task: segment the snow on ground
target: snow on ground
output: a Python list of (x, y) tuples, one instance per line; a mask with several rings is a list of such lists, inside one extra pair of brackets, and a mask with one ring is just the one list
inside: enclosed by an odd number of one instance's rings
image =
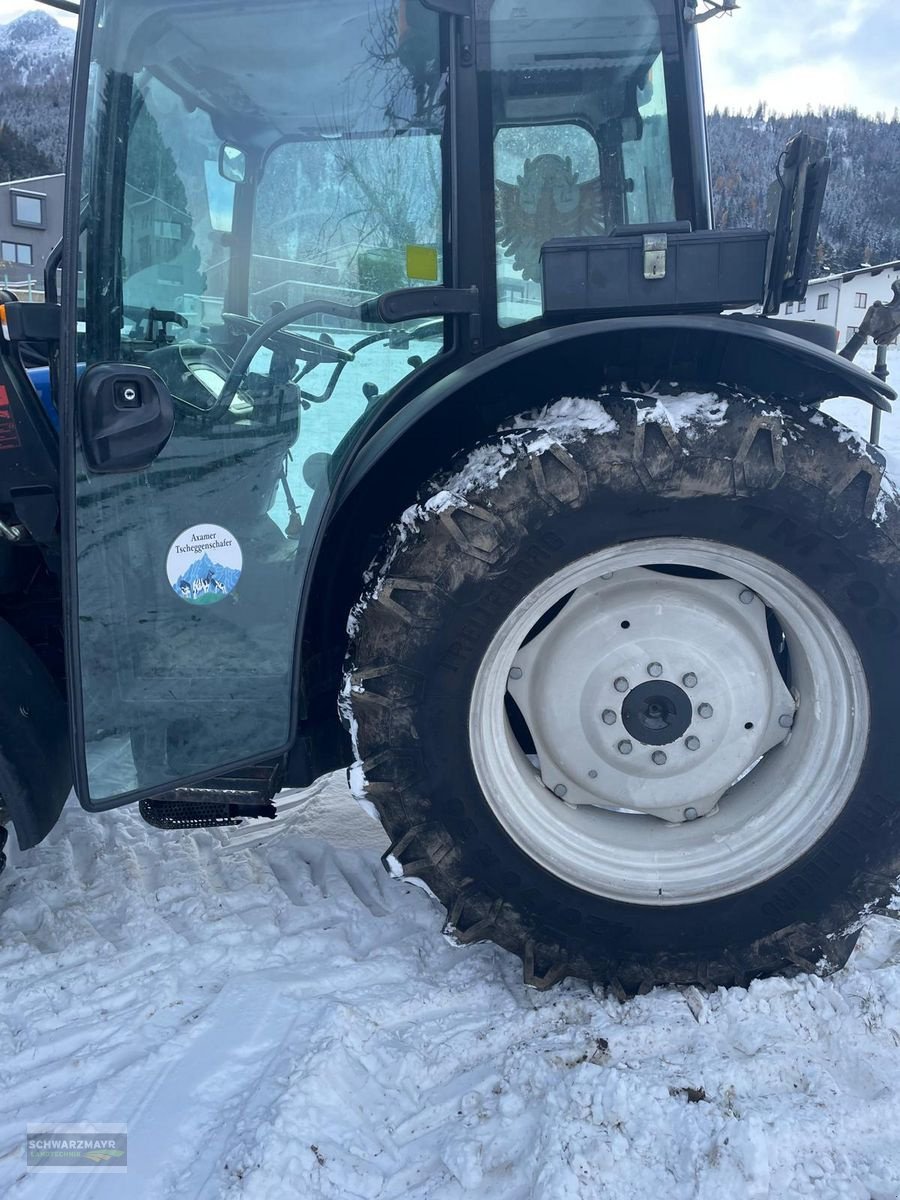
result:
[[(440, 934), (441, 913), (423, 891), (388, 879), (379, 862), (382, 834), (352, 803), (339, 775), (325, 788), (295, 799), (286, 825), (247, 830), (163, 834), (144, 824), (133, 808), (91, 817), (70, 802), (60, 826), (36, 852), (16, 854), (0, 882), (0, 1195), (11, 1200), (150, 1200), (157, 1197), (331, 1200), (458, 1200), (620, 1200), (814, 1197), (818, 1200), (895, 1200), (900, 1193), (900, 922), (881, 917), (870, 925), (848, 969), (829, 980), (768, 981), (710, 996), (662, 990), (622, 1005), (572, 981), (545, 995), (523, 989), (517, 960), (489, 946), (455, 949)], [(22, 1156), (26, 1123), (55, 1121), (126, 1122), (130, 1162), (125, 1176), (29, 1175)]]
[[(0, 879), (0, 1196), (14, 1200), (128, 1200), (242, 1198), (249, 1200), (462, 1200), (721, 1200), (898, 1200), (900, 1188), (900, 920), (872, 919), (847, 969), (830, 979), (771, 980), (710, 996), (665, 989), (622, 1005), (572, 981), (545, 995), (523, 989), (518, 961), (491, 946), (456, 949), (441, 936), (441, 910), (421, 889), (388, 879), (380, 864), (384, 836), (353, 804), (340, 775), (306, 793), (281, 799), (286, 814), (273, 825), (166, 835), (148, 827), (133, 808), (90, 817), (71, 800), (58, 827), (42, 846), (24, 856), (10, 846), (10, 867)], [(130, 1136), (127, 1175), (38, 1175), (25, 1170), (25, 1125), (48, 1122), (125, 1122)], [(838, 402), (829, 409), (864, 434), (869, 412), (860, 404)], [(900, 415), (885, 419), (884, 444), (900, 465)]]

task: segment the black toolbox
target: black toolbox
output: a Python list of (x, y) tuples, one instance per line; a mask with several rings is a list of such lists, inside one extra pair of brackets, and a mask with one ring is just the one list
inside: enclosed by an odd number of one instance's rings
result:
[(625, 227), (608, 236), (552, 239), (542, 247), (543, 306), (547, 315), (581, 312), (627, 314), (670, 312), (716, 313), (725, 308), (743, 308), (764, 302), (770, 233), (754, 230), (691, 231), (687, 222), (668, 225)]

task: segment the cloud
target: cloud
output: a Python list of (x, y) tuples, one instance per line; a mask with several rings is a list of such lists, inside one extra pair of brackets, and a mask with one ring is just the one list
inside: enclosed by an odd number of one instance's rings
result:
[[(890, 116), (900, 104), (900, 89), (895, 59), (900, 46), (900, 8), (894, 0), (816, 0), (814, 5), (802, 0), (742, 0), (742, 8), (733, 16), (708, 22), (701, 29), (708, 106), (754, 107), (761, 99), (780, 112), (832, 105), (853, 106), (867, 113), (883, 112)], [(879, 59), (877, 47), (885, 48)]]

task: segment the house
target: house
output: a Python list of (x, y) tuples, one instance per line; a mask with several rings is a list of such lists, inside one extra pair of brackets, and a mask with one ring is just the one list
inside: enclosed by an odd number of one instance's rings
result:
[(838, 345), (841, 349), (858, 329), (865, 314), (875, 301), (890, 302), (892, 298), (892, 286), (900, 277), (900, 260), (811, 280), (805, 302), (782, 304), (778, 316), (789, 320), (810, 321), (827, 324), (838, 331)]
[(65, 177), (62, 173), (9, 181), (0, 183), (0, 282), (9, 284), (42, 279), (45, 260), (62, 236), (64, 204)]

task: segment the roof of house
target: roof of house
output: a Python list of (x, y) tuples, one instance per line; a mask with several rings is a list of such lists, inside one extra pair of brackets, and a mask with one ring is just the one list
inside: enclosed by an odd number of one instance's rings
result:
[(893, 269), (900, 271), (900, 259), (885, 263), (862, 267), (852, 271), (832, 274), (814, 279), (810, 281), (810, 286), (826, 283), (849, 282), (861, 275), (877, 276), (885, 271)]

